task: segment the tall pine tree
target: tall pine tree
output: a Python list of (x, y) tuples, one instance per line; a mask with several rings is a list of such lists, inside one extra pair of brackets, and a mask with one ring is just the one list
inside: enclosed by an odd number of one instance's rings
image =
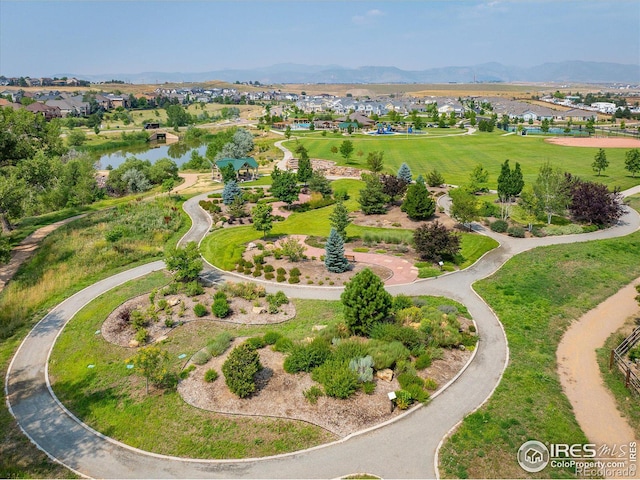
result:
[(308, 153), (306, 149), (302, 144), (296, 150), (296, 152), (299, 156), (298, 166), (297, 173), (297, 179), (306, 185), (311, 177), (313, 172), (311, 162)]
[(423, 182), (418, 182), (409, 186), (403, 203), (400, 209), (404, 212), (413, 220), (426, 220), (435, 213), (435, 202)]

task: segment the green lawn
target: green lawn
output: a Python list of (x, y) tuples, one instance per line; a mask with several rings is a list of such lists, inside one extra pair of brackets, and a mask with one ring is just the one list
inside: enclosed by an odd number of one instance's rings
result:
[[(460, 185), (467, 182), (469, 174), (477, 163), (481, 163), (490, 172), (489, 187), (495, 190), (501, 163), (508, 158), (513, 165), (516, 161), (521, 163), (526, 185), (535, 181), (540, 165), (548, 161), (586, 180), (592, 180), (604, 183), (611, 187), (618, 186), (624, 189), (640, 183), (640, 178), (632, 178), (624, 168), (624, 155), (628, 149), (605, 148), (610, 165), (600, 178), (590, 168), (597, 150), (593, 148), (564, 147), (545, 143), (543, 138), (522, 137), (517, 135), (505, 136), (495, 133), (478, 133), (471, 136), (455, 136), (437, 139), (433, 136), (410, 137), (398, 136), (376, 137), (355, 136), (349, 139), (354, 143), (354, 153), (349, 164), (338, 154), (330, 152), (333, 146), (338, 147), (344, 139), (308, 138), (298, 140), (308, 149), (310, 157), (333, 160), (339, 163), (366, 169), (367, 154), (372, 151), (384, 151), (387, 172), (395, 173), (404, 161), (411, 167), (414, 177), (436, 168), (443, 174), (447, 183)], [(354, 154), (361, 149), (364, 154), (360, 157)], [(294, 147), (291, 142), (284, 145)]]
[(572, 475), (570, 471), (547, 468), (538, 474), (530, 475), (520, 468), (516, 461), (517, 450), (524, 441), (534, 439), (547, 443), (584, 443), (586, 439), (573, 415), (571, 406), (562, 391), (556, 370), (556, 351), (558, 343), (568, 324), (640, 275), (640, 233), (636, 232), (628, 237), (612, 240), (539, 248), (514, 257), (493, 276), (475, 284), (475, 288), (494, 310), (504, 325), (510, 347), (510, 361), (500, 384), (487, 404), (466, 418), (453, 436), (445, 443), (440, 456), (441, 475), (450, 478), (520, 478), (524, 477), (555, 478)]

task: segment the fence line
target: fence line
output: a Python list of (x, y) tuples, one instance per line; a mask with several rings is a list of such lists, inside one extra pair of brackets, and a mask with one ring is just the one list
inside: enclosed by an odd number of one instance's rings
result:
[(640, 379), (631, 369), (631, 364), (624, 357), (640, 340), (640, 327), (637, 327), (634, 331), (619, 344), (616, 348), (611, 351), (610, 361), (609, 365), (610, 371), (616, 365), (620, 371), (625, 375), (625, 387), (640, 395)]

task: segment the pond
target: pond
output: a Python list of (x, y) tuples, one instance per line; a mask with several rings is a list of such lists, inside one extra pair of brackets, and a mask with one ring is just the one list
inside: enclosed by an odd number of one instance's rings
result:
[(207, 145), (188, 144), (183, 142), (179, 142), (171, 144), (150, 144), (122, 149), (109, 153), (104, 154), (99, 157), (99, 168), (104, 169), (109, 165), (115, 169), (124, 162), (127, 157), (135, 157), (141, 160), (148, 160), (153, 164), (158, 160), (164, 158), (171, 158), (179, 167), (191, 158), (192, 152), (197, 151), (201, 156), (205, 156)]

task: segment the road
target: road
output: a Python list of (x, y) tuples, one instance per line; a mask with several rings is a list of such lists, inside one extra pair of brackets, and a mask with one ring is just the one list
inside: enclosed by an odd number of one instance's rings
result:
[[(261, 459), (208, 461), (173, 458), (136, 450), (99, 434), (77, 420), (57, 402), (48, 384), (47, 375), (47, 360), (56, 338), (66, 322), (80, 309), (98, 295), (124, 282), (163, 268), (162, 262), (155, 262), (126, 271), (97, 283), (65, 300), (37, 324), (16, 353), (7, 373), (6, 392), (10, 409), (25, 433), (45, 452), (74, 471), (90, 477), (116, 478), (334, 478), (356, 472), (367, 472), (389, 478), (432, 478), (436, 476), (435, 462), (439, 443), (458, 422), (485, 402), (499, 382), (508, 360), (508, 345), (502, 326), (492, 311), (472, 289), (474, 282), (493, 273), (515, 254), (543, 245), (588, 241), (627, 235), (639, 229), (640, 218), (635, 210), (627, 209), (619, 224), (611, 229), (580, 235), (526, 239), (507, 238), (476, 225), (479, 232), (497, 239), (501, 244), (468, 269), (409, 284), (389, 287), (391, 293), (443, 295), (455, 299), (466, 305), (477, 324), (480, 337), (475, 358), (457, 380), (432, 399), (431, 403), (394, 422), (368, 432), (353, 435), (339, 442), (296, 453)], [(196, 205), (202, 195), (185, 202), (184, 209), (193, 219), (193, 225), (182, 241), (199, 241), (210, 227), (208, 216)], [(290, 297), (338, 299), (342, 289), (276, 285), (269, 288), (283, 289)], [(237, 279), (232, 275), (211, 268), (210, 274), (219, 279)]]

